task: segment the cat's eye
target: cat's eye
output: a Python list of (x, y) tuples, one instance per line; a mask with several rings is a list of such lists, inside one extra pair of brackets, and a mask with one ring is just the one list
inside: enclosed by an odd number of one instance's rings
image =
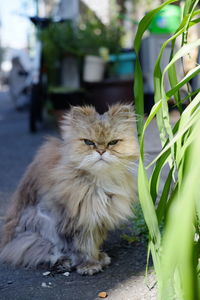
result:
[(113, 140), (109, 142), (108, 145), (109, 146), (115, 145), (120, 141), (118, 140)]
[(86, 139), (84, 139), (84, 143), (87, 145), (91, 146), (95, 146), (95, 143), (93, 141)]

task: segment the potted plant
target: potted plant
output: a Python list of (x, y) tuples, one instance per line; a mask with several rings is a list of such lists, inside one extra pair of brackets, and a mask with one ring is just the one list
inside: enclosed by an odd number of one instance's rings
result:
[(60, 84), (61, 79), (59, 71), (62, 69), (63, 61), (66, 57), (71, 57), (75, 59), (79, 62), (82, 55), (81, 47), (79, 46), (74, 27), (73, 23), (69, 20), (61, 22), (52, 23), (46, 28), (42, 31), (40, 37), (42, 42), (43, 48), (43, 65), (47, 71), (48, 77), (48, 81), (50, 85)]
[(69, 19), (67, 21), (52, 23), (42, 31), (40, 37), (42, 41), (43, 49), (43, 65), (47, 73), (48, 81), (48, 100), (50, 100), (50, 104), (57, 119), (60, 119), (64, 111), (70, 107), (70, 105), (81, 105), (84, 92), (80, 87), (80, 76), (81, 62), (83, 55), (82, 50), (78, 42), (77, 35), (74, 24)]
[(93, 82), (100, 81), (104, 78), (104, 73), (107, 61), (109, 57), (109, 53), (119, 53), (121, 48), (122, 29), (118, 22), (114, 22), (114, 20), (108, 25), (103, 24), (96, 16), (89, 12), (85, 15), (81, 19), (79, 23), (78, 30), (78, 40), (85, 57), (84, 61), (83, 74), (83, 81), (89, 82)]

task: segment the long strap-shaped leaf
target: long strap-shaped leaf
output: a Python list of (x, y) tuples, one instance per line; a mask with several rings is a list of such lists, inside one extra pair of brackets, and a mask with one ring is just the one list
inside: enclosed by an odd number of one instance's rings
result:
[[(191, 258), (194, 246), (194, 225), (196, 222), (195, 210), (196, 204), (199, 200), (200, 193), (199, 192), (199, 183), (196, 179), (200, 177), (200, 161), (195, 159), (197, 158), (200, 152), (200, 144), (199, 139), (194, 139), (191, 145), (185, 153), (185, 165), (181, 171), (184, 172), (183, 181), (179, 183), (182, 187), (177, 194), (171, 205), (168, 216), (168, 221), (164, 237), (163, 250), (161, 262), (162, 271), (162, 286), (160, 298), (161, 300), (170, 299), (167, 295), (171, 285), (170, 278), (175, 282), (174, 278), (180, 282), (180, 289), (175, 289), (177, 294), (175, 299), (194, 300), (198, 300), (199, 296), (198, 285), (195, 284), (197, 276), (196, 270), (197, 262), (197, 257), (194, 264)], [(196, 131), (194, 135), (198, 135), (200, 128), (200, 122), (197, 121), (193, 130)], [(172, 220), (178, 220), (175, 227)]]
[(142, 132), (143, 125), (144, 105), (143, 81), (143, 76), (140, 63), (139, 60), (139, 54), (141, 43), (142, 36), (149, 26), (153, 18), (161, 9), (167, 5), (172, 3), (176, 1), (174, 0), (168, 0), (160, 6), (146, 14), (142, 20), (140, 21), (136, 35), (134, 43), (134, 48), (136, 55), (135, 71), (134, 82), (134, 92), (135, 106), (136, 114), (143, 117), (139, 119), (137, 123), (138, 133), (139, 140), (140, 140)]
[[(178, 141), (183, 135), (183, 134), (187, 132), (187, 130), (193, 126), (198, 120), (198, 115), (194, 116), (192, 116), (188, 122), (184, 124), (184, 125), (167, 145), (159, 154), (149, 165), (148, 167), (149, 167), (155, 163), (166, 151), (172, 147), (174, 143)], [(200, 94), (199, 94), (196, 96), (199, 102), (200, 102)]]
[[(167, 43), (172, 41), (174, 44), (176, 38), (183, 33), (187, 35), (187, 29), (200, 21), (197, 19), (191, 20), (198, 12), (194, 10), (198, 0), (186, 0), (182, 21), (175, 35), (168, 40), (163, 46), (157, 62), (157, 69), (154, 73), (155, 79), (155, 96), (156, 103), (153, 107), (144, 125), (140, 122), (138, 126), (140, 142), (140, 157), (138, 173), (138, 188), (139, 196), (145, 220), (148, 226), (150, 238), (149, 245), (153, 260), (158, 282), (159, 296), (159, 300), (169, 300), (173, 299), (188, 300), (199, 300), (199, 296), (195, 283), (197, 279), (196, 273), (197, 259), (196, 255), (191, 263), (191, 258), (195, 250), (193, 239), (194, 229), (196, 225), (195, 209), (200, 213), (199, 207), (194, 200), (198, 191), (199, 198), (198, 185), (195, 181), (194, 175), (200, 177), (199, 173), (200, 165), (195, 164), (194, 155), (197, 156), (200, 144), (196, 147), (193, 146), (200, 130), (200, 125), (198, 122), (200, 118), (200, 94), (197, 95), (182, 114), (181, 118), (174, 128), (172, 129), (169, 119), (168, 105), (167, 103), (170, 97), (175, 97), (177, 103), (181, 106), (181, 100), (178, 93), (181, 87), (200, 71), (199, 65), (179, 82), (177, 82), (175, 65), (176, 61), (188, 53), (192, 49), (200, 44), (196, 41), (189, 45), (184, 45), (175, 55), (173, 50), (172, 52), (169, 63), (162, 73), (160, 66), (160, 61)], [(144, 135), (146, 129), (154, 117), (160, 115), (160, 133), (163, 129), (163, 149), (150, 165), (156, 163), (153, 173), (149, 182), (144, 164)], [(139, 50), (142, 36), (156, 12), (166, 5), (174, 1), (167, 1), (157, 9), (152, 11), (143, 18), (137, 32), (135, 44), (135, 48), (137, 56), (135, 86), (134, 86), (136, 106), (136, 112), (141, 115), (143, 114), (143, 86), (142, 73), (138, 58)], [(169, 160), (171, 156), (178, 167), (178, 173), (174, 176), (175, 184), (173, 187), (173, 181), (174, 169), (172, 164), (170, 169), (161, 194), (160, 201), (157, 206), (159, 183), (160, 175), (164, 166)], [(164, 85), (164, 77), (168, 72), (171, 82), (171, 89), (166, 91)], [(159, 224), (164, 219), (164, 240), (160, 231)], [(193, 174), (192, 169), (196, 167), (199, 168)], [(192, 197), (192, 202), (190, 206), (190, 197)], [(194, 148), (198, 150), (191, 151), (189, 150)], [(187, 282), (188, 274), (190, 278)], [(193, 190), (190, 194), (191, 187)], [(192, 174), (191, 179), (189, 174)]]
[[(163, 54), (165, 49), (170, 42), (172, 42), (172, 49), (173, 51), (175, 41), (179, 35), (183, 34), (183, 33), (185, 29), (185, 25), (187, 21), (187, 16), (185, 16), (185, 17), (181, 23), (180, 27), (179, 27), (174, 35), (164, 42), (160, 50), (160, 52), (155, 65), (154, 72), (154, 96), (155, 102), (156, 102), (163, 98), (162, 92), (163, 90), (162, 73), (160, 65)], [(162, 110), (158, 112), (157, 116), (157, 120), (158, 128), (160, 133), (161, 141), (163, 145), (168, 137), (168, 132), (166, 131), (169, 131), (169, 135), (171, 135), (171, 131), (169, 125), (169, 120), (166, 121), (168, 121), (167, 126), (167, 130), (165, 126), (166, 120), (165, 123), (163, 118), (164, 118), (163, 114), (168, 114), (168, 109), (166, 105), (166, 101), (167, 100), (163, 99), (164, 105), (162, 108)], [(178, 97), (177, 104), (177, 105), (180, 109), (181, 112), (182, 110), (179, 106), (179, 96), (177, 96), (178, 89), (182, 87), (182, 85), (179, 86), (178, 83), (176, 76), (175, 64), (173, 61), (168, 69), (168, 73), (170, 82), (173, 87), (170, 91), (167, 92), (167, 97), (171, 97), (174, 96), (176, 100), (176, 96)], [(192, 20), (189, 24), (190, 27), (198, 23), (200, 19)], [(189, 78), (185, 78), (185, 83), (184, 81), (183, 85), (186, 83), (191, 79)], [(198, 13), (194, 12), (194, 16)], [(171, 61), (173, 57), (172, 55), (171, 59)], [(190, 76), (196, 76), (194, 75), (196, 74), (192, 75)]]

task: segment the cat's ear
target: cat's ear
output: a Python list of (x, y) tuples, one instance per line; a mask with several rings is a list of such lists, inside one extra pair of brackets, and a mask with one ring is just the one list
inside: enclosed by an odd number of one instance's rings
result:
[(108, 114), (110, 117), (123, 118), (125, 119), (130, 118), (132, 119), (135, 118), (134, 109), (132, 105), (116, 104), (117, 105), (110, 106), (108, 112)]
[(64, 124), (66, 120), (68, 124), (73, 123), (73, 121), (82, 120), (80, 119), (85, 119), (85, 117), (96, 116), (96, 112), (94, 108), (95, 107), (89, 106), (72, 106), (70, 110), (64, 115)]
[(62, 121), (61, 122), (61, 130), (64, 131), (68, 128), (66, 127), (76, 127), (76, 126), (80, 127), (80, 124), (84, 123), (89, 118), (96, 118), (96, 114), (97, 114), (93, 106), (72, 106), (70, 110), (65, 114)]
[(95, 111), (94, 107), (90, 106), (73, 106), (75, 107), (71, 107), (71, 109), (69, 113), (71, 117), (72, 120), (79, 120), (86, 117), (96, 116), (96, 109)]

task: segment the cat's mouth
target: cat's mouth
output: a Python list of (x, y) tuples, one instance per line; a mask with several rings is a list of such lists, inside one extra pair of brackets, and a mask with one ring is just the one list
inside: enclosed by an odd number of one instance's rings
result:
[(104, 159), (102, 157), (98, 159), (94, 164), (103, 163), (108, 164), (108, 162)]

